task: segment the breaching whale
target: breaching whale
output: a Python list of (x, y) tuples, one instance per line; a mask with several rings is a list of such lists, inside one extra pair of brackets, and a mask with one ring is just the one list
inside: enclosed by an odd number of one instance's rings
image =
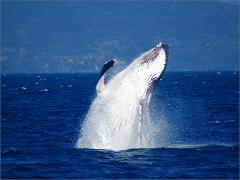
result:
[(109, 149), (114, 150), (121, 150), (135, 148), (140, 148), (155, 147), (155, 144), (153, 134), (153, 127), (148, 109), (152, 94), (153, 88), (166, 68), (168, 57), (168, 46), (162, 43), (159, 43), (153, 48), (142, 54), (123, 70), (116, 75), (106, 84), (104, 74), (109, 68), (113, 67), (116, 61), (112, 60), (106, 63), (105, 64), (100, 74), (96, 89), (97, 94), (89, 109), (80, 131), (80, 136), (76, 144), (77, 149), (78, 148)]

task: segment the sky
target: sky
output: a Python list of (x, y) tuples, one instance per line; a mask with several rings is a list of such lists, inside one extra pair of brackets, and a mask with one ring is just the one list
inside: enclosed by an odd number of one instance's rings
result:
[(87, 1), (16, 1), (1, 1), (1, 73), (70, 73), (99, 72), (103, 64), (111, 58), (117, 58), (121, 62), (127, 64), (137, 57), (143, 52), (153, 47), (159, 42), (163, 42), (170, 47), (167, 71), (235, 71), (239, 70), (239, 5), (238, 1), (226, 1), (221, 1), (129, 1), (131, 2), (124, 1), (120, 2), (112, 1), (93, 2)]

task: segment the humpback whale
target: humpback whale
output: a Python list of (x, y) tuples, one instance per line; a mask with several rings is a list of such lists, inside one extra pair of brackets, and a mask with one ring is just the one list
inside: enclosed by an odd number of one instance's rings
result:
[(96, 87), (97, 95), (91, 105), (84, 121), (82, 125), (79, 138), (76, 144), (77, 149), (78, 148), (109, 149), (114, 150), (120, 150), (134, 148), (155, 147), (155, 143), (153, 135), (153, 126), (148, 109), (154, 87), (160, 78), (166, 67), (168, 58), (168, 46), (162, 43), (156, 44), (156, 46), (142, 54), (131, 63), (124, 69), (112, 78), (106, 85), (105, 80), (105, 74), (107, 70), (114, 66), (116, 60), (111, 60), (104, 65), (98, 79), (99, 79)]

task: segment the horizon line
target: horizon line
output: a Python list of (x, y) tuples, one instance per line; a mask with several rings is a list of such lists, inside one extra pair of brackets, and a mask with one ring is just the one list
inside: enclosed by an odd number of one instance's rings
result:
[[(23, 75), (30, 74), (99, 74), (99, 72), (17, 72), (15, 73), (0, 73), (2, 75), (12, 75), (25, 74)], [(206, 73), (216, 73), (221, 72), (219, 73), (230, 72), (235, 72), (239, 73), (240, 71), (240, 70), (225, 70), (211, 71), (201, 70), (203, 71), (196, 70), (198, 71), (194, 70), (190, 70), (192, 71), (167, 71), (164, 73), (189, 73), (193, 72)]]

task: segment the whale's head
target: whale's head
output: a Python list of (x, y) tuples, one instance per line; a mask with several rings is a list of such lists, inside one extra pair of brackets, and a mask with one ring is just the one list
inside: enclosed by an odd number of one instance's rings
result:
[(168, 55), (168, 49), (169, 49), (168, 45), (162, 44), (164, 43), (159, 43), (153, 48), (144, 53), (138, 58), (136, 60), (134, 63), (135, 64), (133, 70), (134, 74), (137, 75), (137, 76), (140, 81), (144, 81), (148, 83), (149, 85), (158, 80), (165, 69), (166, 65), (167, 65)]
[[(116, 63), (116, 60), (111, 60), (104, 64), (103, 68), (100, 74), (99, 80), (96, 87), (97, 94), (104, 91), (106, 92), (111, 91), (117, 92), (115, 90), (120, 88), (118, 87), (122, 86), (124, 90), (128, 87), (128, 91), (132, 89), (136, 95), (136, 96), (143, 97), (146, 91), (150, 91), (155, 83), (159, 80), (161, 75), (165, 69), (167, 63), (168, 57), (168, 46), (162, 43), (156, 44), (156, 46), (142, 54), (137, 58), (127, 67), (112, 78), (106, 86), (104, 80), (104, 73)], [(138, 88), (130, 88), (131, 86), (138, 87)], [(113, 91), (113, 88), (117, 88), (115, 89)]]

